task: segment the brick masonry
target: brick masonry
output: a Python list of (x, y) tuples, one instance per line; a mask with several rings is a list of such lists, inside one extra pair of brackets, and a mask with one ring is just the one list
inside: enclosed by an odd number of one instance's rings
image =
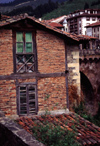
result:
[(0, 29), (0, 75), (11, 75), (9, 74), (13, 73), (13, 49), (12, 34), (12, 30), (2, 29)]
[(38, 71), (41, 73), (52, 73), (61, 72), (65, 71), (65, 47), (64, 40), (61, 39), (55, 35), (49, 33), (44, 31), (37, 31), (37, 38), (36, 36), (37, 43), (37, 47), (38, 63)]
[[(38, 103), (38, 108), (40, 113), (40, 111), (51, 110), (61, 110), (67, 108), (67, 104), (66, 95), (67, 94), (66, 89), (66, 74), (65, 76), (42, 78), (38, 78), (34, 76), (34, 73), (29, 80), (27, 75), (25, 79), (21, 79), (21, 76), (18, 80), (18, 77), (13, 80), (1, 80), (0, 83), (0, 106), (2, 111), (4, 111), (6, 116), (15, 115), (17, 115), (17, 104), (16, 87), (21, 83), (33, 82), (37, 83)], [(65, 61), (66, 63), (65, 52), (65, 42), (64, 40), (53, 33), (42, 30), (40, 30), (40, 29), (36, 31), (36, 39), (37, 53), (38, 69), (38, 73), (42, 74), (42, 73), (46, 74), (47, 73), (61, 73), (65, 72), (66, 68)], [(13, 37), (12, 30), (6, 30), (2, 29), (4, 30), (0, 30), (0, 56), (1, 54), (0, 60), (1, 64), (0, 65), (0, 76), (3, 75), (11, 75), (14, 73), (13, 70), (13, 42)], [(79, 60), (78, 43), (77, 46), (75, 41), (73, 45), (70, 44), (66, 46), (67, 52), (67, 57), (68, 63), (67, 65), (69, 70), (69, 74), (68, 83), (71, 84), (75, 84), (79, 87), (80, 83), (79, 68)]]
[(54, 78), (49, 78), (39, 79), (38, 82), (38, 97), (39, 107), (39, 111), (43, 111), (44, 109), (44, 111), (49, 110), (49, 111), (56, 110), (60, 110), (66, 108), (67, 108), (66, 105), (66, 88), (65, 77), (56, 77)]

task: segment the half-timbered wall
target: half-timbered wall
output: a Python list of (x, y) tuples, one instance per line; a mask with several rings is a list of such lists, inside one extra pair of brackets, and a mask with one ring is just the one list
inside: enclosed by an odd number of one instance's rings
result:
[[(9, 30), (4, 29), (0, 30), (0, 84), (0, 108), (3, 112), (4, 110), (5, 115), (18, 115), (20, 111), (20, 103), (19, 101), (20, 89), (23, 93), (24, 88), (19, 88), (22, 87), (26, 87), (27, 92), (24, 92), (27, 95), (32, 92), (28, 90), (31, 84), (32, 85), (31, 89), (35, 88), (36, 93), (35, 94), (35, 99), (36, 105), (35, 114), (40, 113), (43, 111), (50, 110), (48, 111), (57, 110), (64, 110), (68, 108), (68, 104), (67, 77), (67, 65), (71, 73), (68, 75), (70, 76), (69, 81), (73, 83), (74, 80), (78, 86), (79, 84), (79, 74), (78, 70), (79, 68), (75, 65), (77, 64), (78, 66), (78, 60), (77, 51), (75, 55), (75, 48), (78, 52), (78, 44), (76, 48), (75, 46), (65, 45), (65, 41), (67, 44), (67, 38), (66, 41), (62, 38), (58, 37), (55, 33), (52, 33), (48, 31), (37, 29), (36, 32), (36, 49), (37, 55), (36, 62), (37, 66), (36, 68), (36, 72), (26, 73), (20, 73), (16, 74), (14, 71), (14, 61), (13, 50), (15, 45), (13, 39), (13, 35), (12, 30)], [(68, 66), (67, 63), (67, 55), (76, 56), (72, 58), (74, 59), (69, 59)], [(73, 53), (67, 50), (74, 49)], [(27, 105), (28, 103), (29, 98), (26, 102)], [(74, 74), (72, 74), (71, 70), (72, 70)], [(77, 71), (77, 75), (74, 73)], [(28, 113), (29, 111), (29, 106), (28, 108)], [(74, 69), (71, 67), (74, 66)], [(26, 112), (24, 107), (25, 110), (22, 112)]]

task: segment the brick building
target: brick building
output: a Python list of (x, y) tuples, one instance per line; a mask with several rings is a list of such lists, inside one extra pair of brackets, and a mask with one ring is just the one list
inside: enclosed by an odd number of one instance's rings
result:
[[(79, 62), (79, 40), (77, 36), (65, 32), (50, 26), (47, 26), (42, 22), (38, 20), (33, 17), (31, 17), (26, 14), (18, 16), (8, 17), (1, 16), (0, 25), (0, 110), (4, 112), (6, 116), (25, 115), (35, 114), (39, 114), (42, 112), (47, 110), (52, 111), (59, 111), (61, 112), (69, 108), (68, 89), (68, 85), (75, 84), (78, 88), (78, 94), (80, 90), (80, 85)], [(69, 69), (69, 74), (67, 73)]]

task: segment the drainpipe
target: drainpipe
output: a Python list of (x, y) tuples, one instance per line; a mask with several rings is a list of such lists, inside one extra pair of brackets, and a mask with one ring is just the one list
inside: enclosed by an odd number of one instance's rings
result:
[(65, 43), (65, 71), (66, 77), (65, 75), (66, 85), (66, 96), (67, 106), (68, 111), (69, 109), (69, 101), (68, 88), (68, 71), (67, 58), (67, 51), (66, 40)]

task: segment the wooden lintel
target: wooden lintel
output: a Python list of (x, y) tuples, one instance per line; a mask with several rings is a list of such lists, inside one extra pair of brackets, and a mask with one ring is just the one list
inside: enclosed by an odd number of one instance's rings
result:
[(27, 79), (38, 78), (44, 78), (55, 77), (66, 76), (68, 72), (69, 71), (66, 71), (64, 72), (51, 73), (47, 73), (43, 74), (39, 73), (25, 74), (18, 74), (4, 75), (0, 75), (0, 80), (11, 80), (21, 79), (25, 79), (29, 78)]

